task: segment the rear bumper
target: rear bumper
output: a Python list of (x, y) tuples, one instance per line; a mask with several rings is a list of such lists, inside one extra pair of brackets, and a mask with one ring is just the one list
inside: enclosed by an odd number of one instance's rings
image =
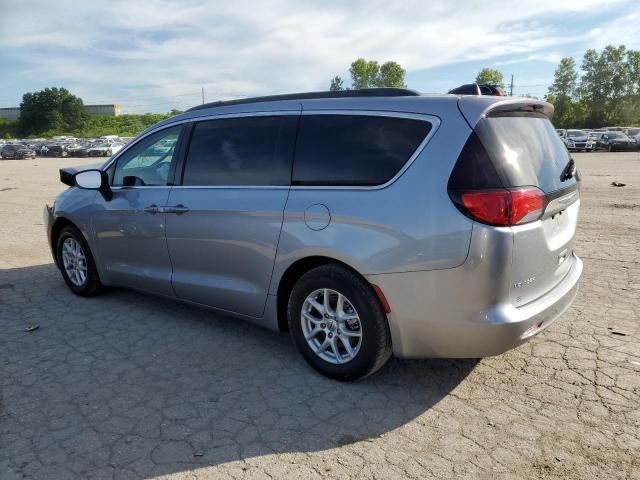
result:
[(561, 282), (543, 296), (523, 306), (515, 307), (508, 301), (496, 303), (485, 308), (477, 308), (477, 295), (468, 288), (482, 291), (482, 286), (470, 284), (461, 276), (469, 276), (464, 267), (448, 270), (380, 275), (373, 275), (368, 279), (380, 287), (391, 305), (391, 312), (388, 317), (392, 336), (394, 354), (399, 357), (410, 358), (438, 357), (453, 358), (476, 358), (498, 355), (521, 344), (541, 332), (555, 321), (570, 306), (576, 295), (583, 268), (583, 262), (574, 254), (572, 266)]

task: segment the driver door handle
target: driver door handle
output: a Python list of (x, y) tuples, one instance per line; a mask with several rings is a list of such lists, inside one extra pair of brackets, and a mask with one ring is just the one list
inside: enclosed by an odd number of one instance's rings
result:
[(152, 214), (153, 215), (161, 212), (161, 209), (154, 204), (144, 208), (143, 211), (146, 213)]
[(181, 204), (177, 204), (179, 205), (171, 206), (167, 206), (163, 208), (163, 212), (166, 213), (171, 213), (180, 215), (189, 211), (189, 208)]

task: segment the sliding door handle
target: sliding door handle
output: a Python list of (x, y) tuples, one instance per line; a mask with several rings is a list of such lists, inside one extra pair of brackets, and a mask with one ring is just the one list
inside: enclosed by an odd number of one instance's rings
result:
[(177, 204), (179, 205), (172, 206), (168, 206), (163, 208), (164, 213), (168, 213), (177, 214), (179, 215), (185, 213), (189, 211), (189, 208), (181, 204)]

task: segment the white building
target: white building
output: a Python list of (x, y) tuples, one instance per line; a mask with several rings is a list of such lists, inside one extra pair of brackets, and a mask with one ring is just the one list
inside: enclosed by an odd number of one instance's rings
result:
[[(121, 112), (119, 104), (103, 104), (99, 105), (85, 105), (86, 112), (93, 115), (104, 116), (119, 116)], [(4, 108), (0, 108), (0, 117), (12, 121), (17, 120), (20, 116), (20, 107), (6, 107)]]

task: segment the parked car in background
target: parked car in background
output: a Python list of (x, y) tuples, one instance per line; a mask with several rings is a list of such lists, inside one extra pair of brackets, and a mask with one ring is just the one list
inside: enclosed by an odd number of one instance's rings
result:
[(640, 127), (632, 127), (624, 130), (623, 134), (624, 133), (630, 138), (636, 141), (636, 143), (640, 144)]
[(18, 144), (7, 144), (2, 147), (0, 153), (1, 159), (13, 159), (36, 158), (36, 152), (24, 145)]
[(603, 131), (591, 131), (588, 135), (589, 142), (590, 140), (592, 144), (592, 150), (594, 151), (601, 150), (605, 148), (605, 146), (602, 142), (602, 136), (603, 136), (605, 132)]
[(119, 136), (117, 135), (104, 135), (106, 136), (101, 136), (100, 139), (102, 141), (105, 143), (112, 143), (117, 141), (118, 139), (119, 141)]
[(86, 145), (72, 145), (67, 148), (68, 155), (72, 157), (87, 157), (89, 154), (90, 147)]
[(404, 358), (430, 357), (475, 358), (499, 354), (534, 337), (554, 322), (575, 299), (583, 262), (573, 252), (580, 203), (579, 176), (575, 163), (550, 123), (554, 106), (540, 100), (484, 96), (423, 96), (406, 89), (384, 89), (298, 94), (206, 104), (152, 126), (100, 167), (61, 170), (61, 180), (70, 186), (44, 213), (46, 231), (56, 265), (70, 290), (81, 296), (97, 295), (103, 285), (131, 287), (202, 306), (277, 330), (288, 330), (303, 358), (323, 375), (350, 381), (376, 372), (393, 354)]
[(564, 139), (566, 136), (567, 129), (556, 129), (556, 132), (560, 138)]
[(111, 144), (109, 151), (108, 150), (109, 155), (113, 155), (120, 151), (124, 146), (125, 144), (121, 142), (115, 142)]
[(591, 151), (592, 149), (593, 143), (589, 140), (587, 135), (584, 131), (575, 129), (566, 129), (566, 135), (562, 138), (568, 150), (573, 151)]
[(448, 94), (469, 95), (480, 95), (499, 96), (503, 96), (504, 94), (497, 85), (481, 84), (473, 83), (469, 84), (462, 85), (449, 91)]
[(57, 144), (51, 144), (46, 146), (46, 151), (45, 155), (49, 157), (67, 157), (68, 153), (63, 145)]
[(114, 143), (104, 143), (93, 146), (89, 148), (88, 152), (88, 156), (110, 156), (120, 151), (124, 145), (118, 141)]
[(638, 147), (638, 143), (620, 131), (607, 131), (609, 132), (604, 132), (601, 138), (601, 143), (604, 149), (608, 150), (609, 152), (620, 151), (635, 151)]

